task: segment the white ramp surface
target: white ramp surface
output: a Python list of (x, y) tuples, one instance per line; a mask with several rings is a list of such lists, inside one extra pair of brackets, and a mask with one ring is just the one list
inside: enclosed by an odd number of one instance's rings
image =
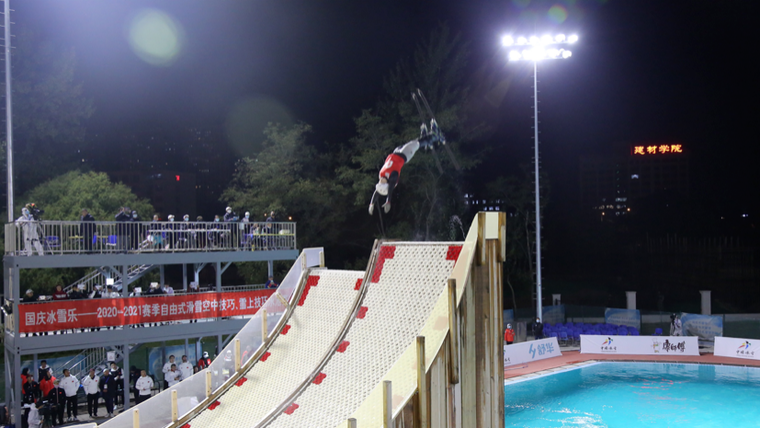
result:
[(314, 372), (340, 334), (359, 296), (360, 285), (366, 272), (360, 271), (340, 271), (321, 269), (311, 269), (302, 296), (282, 331), (262, 357), (252, 366), (241, 380), (220, 397), (219, 404), (212, 410), (206, 409), (190, 422), (191, 427), (253, 427), (284, 401)]
[[(286, 410), (275, 417), (267, 426), (288, 428), (299, 427), (334, 427), (344, 422), (356, 410), (408, 347), (413, 343), (428, 319), (437, 300), (446, 289), (447, 282), (461, 249), (461, 244), (445, 243), (385, 243), (379, 247), (376, 264), (359, 311), (337, 350), (321, 370), (319, 383), (312, 382), (288, 403)], [(217, 426), (252, 426), (253, 424), (238, 424), (227, 423)], [(249, 401), (248, 406), (255, 406)]]

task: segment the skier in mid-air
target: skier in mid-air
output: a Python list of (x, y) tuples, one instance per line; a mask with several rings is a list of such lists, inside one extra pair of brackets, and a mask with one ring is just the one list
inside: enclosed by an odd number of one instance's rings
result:
[(427, 127), (423, 124), (420, 138), (410, 141), (402, 146), (396, 147), (392, 153), (388, 155), (379, 173), (379, 180), (375, 188), (369, 207), (369, 215), (373, 214), (375, 204), (380, 202), (382, 196), (386, 196), (386, 201), (382, 206), (385, 213), (389, 212), (391, 205), (391, 199), (393, 191), (397, 185), (402, 167), (409, 162), (420, 147), (426, 148), (431, 147), (436, 143), (445, 141), (434, 119), (430, 122), (432, 131), (428, 131)]
[[(456, 169), (461, 168), (446, 144), (445, 138), (439, 127), (429, 106), (421, 90), (417, 89), (417, 92), (412, 94), (412, 98), (416, 105), (422, 122), (420, 137), (394, 149), (392, 153), (388, 155), (379, 173), (379, 179), (371, 199), (368, 211), (372, 216), (376, 204), (380, 202), (381, 197), (386, 196), (385, 203), (381, 205), (385, 213), (390, 212), (392, 194), (398, 183), (401, 169), (406, 163), (410, 161), (420, 147), (431, 149), (436, 161), (439, 171), (443, 173), (442, 169), (434, 148), (437, 143), (443, 144)], [(421, 100), (430, 118), (430, 130), (427, 126), (425, 115), (419, 101)]]

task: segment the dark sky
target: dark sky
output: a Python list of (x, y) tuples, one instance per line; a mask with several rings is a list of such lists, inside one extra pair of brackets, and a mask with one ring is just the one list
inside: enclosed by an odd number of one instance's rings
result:
[[(558, 199), (569, 198), (574, 189), (562, 185), (576, 181), (578, 155), (607, 149), (615, 142), (680, 142), (693, 153), (696, 188), (733, 211), (757, 210), (760, 175), (755, 165), (757, 109), (756, 21), (760, 16), (753, 0), (553, 0), (441, 0), (401, 1), (397, 0), (171, 1), (14, 0), (16, 32), (23, 26), (64, 46), (74, 46), (78, 54), (78, 77), (98, 108), (89, 125), (91, 130), (157, 126), (222, 126), (240, 101), (277, 103), (288, 111), (291, 118), (312, 124), (319, 139), (341, 143), (353, 134), (352, 118), (373, 104), (382, 90), (382, 78), (401, 57), (409, 55), (415, 44), (440, 22), (446, 22), (471, 43), (471, 68), (489, 76), (500, 75), (512, 82), (497, 104), (483, 110), (496, 129), (489, 142), (498, 148), (482, 171), (486, 177), (503, 166), (531, 162), (532, 73), (528, 63), (508, 63), (498, 40), (502, 34), (577, 33), (581, 39), (571, 60), (539, 63), (542, 145), (545, 168), (557, 184)], [(128, 39), (130, 24), (146, 7), (162, 11), (181, 27), (184, 37), (179, 55), (169, 66), (150, 65), (135, 54)]]

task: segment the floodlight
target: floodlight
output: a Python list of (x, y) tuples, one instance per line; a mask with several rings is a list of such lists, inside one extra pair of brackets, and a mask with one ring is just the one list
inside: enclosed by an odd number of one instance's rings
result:
[(550, 58), (555, 58), (559, 57), (560, 53), (560, 50), (555, 48), (550, 48), (552, 49), (547, 50), (547, 56)]
[(509, 52), (509, 57), (508, 57), (510, 61), (517, 61), (521, 59), (523, 57), (522, 56), (519, 51), (515, 50), (513, 50)]
[(524, 37), (518, 37), (517, 42), (518, 45), (524, 45), (528, 43), (528, 40)]
[(553, 39), (551, 35), (545, 35), (541, 37), (541, 42), (544, 44), (549, 44), (553, 42)]
[(530, 49), (526, 49), (522, 51), (522, 58), (528, 60), (532, 59), (533, 57), (533, 51)]
[(568, 50), (562, 50), (562, 58), (565, 59), (570, 58), (572, 56), (572, 52)]
[(531, 36), (529, 40), (530, 42), (530, 44), (535, 45), (539, 44), (540, 40), (537, 36)]
[(565, 41), (566, 40), (566, 36), (563, 34), (559, 34), (555, 37), (555, 41), (560, 43)]
[(507, 35), (502, 37), (502, 45), (506, 47), (511, 46), (514, 44), (514, 40), (511, 36)]
[(570, 35), (567, 40), (569, 44), (570, 43), (574, 43), (577, 42), (579, 38), (578, 37), (577, 35)]
[(546, 58), (546, 51), (542, 46), (538, 46), (533, 49), (533, 54), (534, 60), (538, 60)]

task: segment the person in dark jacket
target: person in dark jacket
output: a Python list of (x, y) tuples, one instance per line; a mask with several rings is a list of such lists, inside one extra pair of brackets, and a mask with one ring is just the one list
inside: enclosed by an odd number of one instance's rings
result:
[(536, 340), (544, 338), (543, 337), (543, 325), (540, 319), (541, 318), (536, 318), (535, 322), (532, 325), (532, 331)]
[(116, 394), (117, 388), (116, 382), (115, 378), (111, 374), (109, 369), (105, 369), (99, 383), (99, 388), (104, 399), (107, 412), (109, 418), (113, 416), (114, 406), (114, 399)]
[(139, 249), (145, 234), (143, 229), (140, 223), (141, 220), (136, 210), (131, 211), (131, 217), (130, 222), (133, 223), (129, 226), (130, 230), (129, 230), (131, 237), (131, 249), (135, 250)]
[(53, 389), (51, 389), (46, 398), (52, 407), (51, 421), (53, 425), (62, 425), (64, 422), (64, 415), (66, 407), (66, 394), (64, 389), (59, 385), (60, 381), (55, 379)]
[(87, 209), (82, 209), (80, 219), (81, 222), (80, 227), (80, 234), (83, 240), (83, 249), (87, 252), (91, 252), (93, 249), (93, 244), (95, 232), (94, 216), (90, 215)]
[(131, 218), (131, 210), (127, 207), (122, 207), (119, 212), (115, 216), (115, 221), (119, 223), (116, 227), (117, 241), (117, 246), (118, 250), (122, 251), (126, 251), (128, 247), (128, 233), (129, 225), (125, 222), (129, 222)]

